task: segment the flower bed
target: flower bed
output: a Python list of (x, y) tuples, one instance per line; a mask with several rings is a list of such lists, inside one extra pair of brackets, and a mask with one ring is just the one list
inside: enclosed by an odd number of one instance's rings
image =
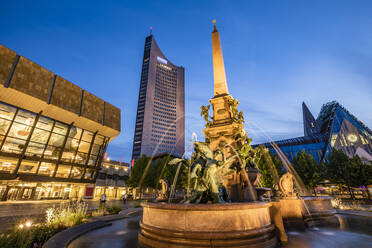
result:
[(41, 247), (50, 238), (57, 233), (73, 226), (83, 223), (88, 216), (87, 213), (87, 204), (83, 203), (62, 203), (57, 207), (50, 208), (46, 212), (45, 222), (34, 224), (30, 221), (26, 221), (22, 223), (19, 223), (11, 229), (0, 234), (0, 248), (32, 248)]

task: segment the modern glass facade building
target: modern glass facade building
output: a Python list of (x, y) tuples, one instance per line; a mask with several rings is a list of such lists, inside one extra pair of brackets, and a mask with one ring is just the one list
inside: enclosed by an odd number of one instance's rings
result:
[(0, 45), (0, 200), (65, 198), (82, 196), (87, 185), (95, 183), (105, 150), (109, 142), (120, 133), (120, 110), (108, 103), (23, 57)]
[(163, 153), (168, 153), (177, 156), (182, 156), (184, 152), (185, 141), (184, 138), (185, 129), (184, 110), (184, 68), (172, 64), (163, 54), (155, 41), (153, 35), (146, 37), (139, 94), (133, 145), (132, 159), (136, 160), (143, 154), (149, 156), (153, 156)]
[(317, 161), (327, 160), (333, 148), (341, 150), (350, 157), (356, 155), (367, 161), (372, 161), (372, 131), (336, 101), (334, 101), (323, 105), (317, 119), (316, 120), (303, 102), (303, 109), (304, 131), (305, 136), (262, 144), (272, 152), (276, 154), (275, 143), (290, 161), (298, 154), (303, 150), (310, 154), (312, 154)]
[(94, 195), (94, 199), (99, 199), (102, 194), (105, 193), (108, 199), (118, 199), (126, 193), (129, 193), (129, 189), (126, 185), (125, 181), (129, 178), (130, 172), (130, 168), (129, 164), (117, 161), (107, 160), (102, 161), (102, 167), (98, 174), (95, 186)]

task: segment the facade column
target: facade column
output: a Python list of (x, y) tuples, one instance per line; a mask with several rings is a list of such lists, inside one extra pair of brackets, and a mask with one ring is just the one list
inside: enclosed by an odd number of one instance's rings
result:
[(1, 197), (1, 201), (7, 201), (7, 196), (10, 188), (7, 184), (6, 187), (4, 191), (4, 192)]

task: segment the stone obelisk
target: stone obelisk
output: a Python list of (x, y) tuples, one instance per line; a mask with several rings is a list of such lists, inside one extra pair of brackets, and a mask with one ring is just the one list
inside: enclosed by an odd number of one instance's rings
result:
[[(244, 126), (241, 122), (234, 121), (234, 113), (231, 104), (234, 100), (232, 96), (229, 94), (225, 71), (225, 69), (220, 39), (218, 31), (216, 27), (215, 20), (213, 20), (214, 25), (212, 35), (213, 62), (214, 84), (214, 97), (209, 101), (213, 108), (213, 115), (211, 124), (204, 129), (204, 134), (209, 145), (212, 150), (225, 147), (229, 145), (235, 146), (234, 134), (237, 132), (244, 132)], [(230, 149), (227, 149), (227, 155), (231, 154)]]
[[(217, 149), (223, 149), (226, 157), (234, 155), (234, 150), (237, 145), (236, 135), (245, 136), (242, 113), (240, 118), (238, 115), (237, 109), (238, 101), (229, 94), (227, 83), (219, 33), (216, 27), (215, 20), (213, 20), (214, 25), (212, 35), (213, 62), (214, 84), (214, 97), (210, 99), (210, 104), (212, 105), (213, 111), (212, 121), (206, 125), (206, 127), (203, 131), (210, 148), (214, 151)], [(224, 185), (228, 191), (232, 201), (244, 201), (244, 193), (241, 189), (242, 180), (242, 174), (239, 172), (235, 172), (225, 178)]]

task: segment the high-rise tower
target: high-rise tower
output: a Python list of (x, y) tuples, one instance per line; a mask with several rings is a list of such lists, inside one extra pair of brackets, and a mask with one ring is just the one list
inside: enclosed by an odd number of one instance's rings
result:
[(184, 108), (184, 68), (172, 64), (163, 54), (155, 41), (154, 35), (146, 37), (145, 44), (141, 77), (138, 102), (136, 122), (133, 145), (132, 159), (137, 159), (143, 154), (150, 156), (167, 153), (177, 156), (182, 156), (184, 152), (185, 140), (184, 135), (185, 131)]

